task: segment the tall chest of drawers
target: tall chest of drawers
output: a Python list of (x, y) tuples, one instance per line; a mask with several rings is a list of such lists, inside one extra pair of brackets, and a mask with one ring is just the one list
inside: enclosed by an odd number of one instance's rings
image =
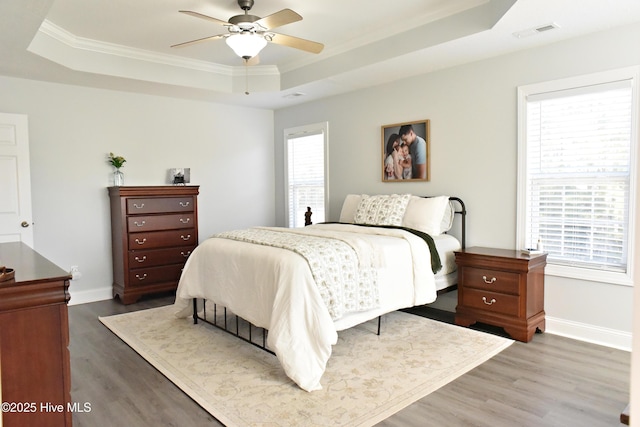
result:
[(547, 254), (529, 255), (520, 254), (520, 251), (477, 247), (471, 247), (455, 253), (458, 270), (458, 304), (456, 308), (455, 323), (462, 326), (468, 326), (476, 322), (481, 322), (501, 327), (515, 339), (520, 341), (529, 342), (536, 330), (545, 331), (544, 292), (544, 272)]
[(200, 186), (124, 186), (108, 188), (110, 198), (113, 265), (113, 296), (118, 297), (124, 305), (134, 303), (143, 295), (176, 289), (184, 263), (198, 243), (197, 197)]

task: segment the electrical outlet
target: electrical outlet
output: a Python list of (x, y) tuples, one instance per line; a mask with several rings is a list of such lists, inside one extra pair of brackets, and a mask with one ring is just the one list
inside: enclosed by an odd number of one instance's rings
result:
[(81, 276), (81, 274), (78, 266), (71, 266), (70, 269), (69, 273), (71, 274), (72, 278), (72, 280), (79, 280)]

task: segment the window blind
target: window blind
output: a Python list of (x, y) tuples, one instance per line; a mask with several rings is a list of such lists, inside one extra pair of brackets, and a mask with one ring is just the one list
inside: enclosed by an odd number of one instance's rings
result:
[(549, 261), (558, 264), (612, 271), (625, 272), (627, 267), (627, 257), (631, 163), (632, 119), (632, 97), (631, 80), (609, 83), (527, 96), (527, 186), (526, 231), (527, 245), (534, 245), (539, 239), (543, 244)]
[(325, 184), (324, 133), (288, 137), (287, 142), (288, 196), (289, 227), (300, 227), (304, 226), (305, 215), (307, 207), (311, 207), (313, 214), (312, 221), (316, 223), (325, 221)]

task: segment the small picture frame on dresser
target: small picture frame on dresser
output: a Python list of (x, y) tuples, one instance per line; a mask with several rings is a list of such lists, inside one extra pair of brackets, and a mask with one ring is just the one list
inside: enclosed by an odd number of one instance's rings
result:
[(190, 168), (170, 168), (169, 171), (169, 183), (173, 185), (187, 185), (190, 181)]

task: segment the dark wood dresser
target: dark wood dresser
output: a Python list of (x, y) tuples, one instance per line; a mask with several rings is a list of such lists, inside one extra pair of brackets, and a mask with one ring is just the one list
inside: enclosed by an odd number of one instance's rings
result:
[(0, 282), (0, 346), (2, 421), (3, 427), (54, 426), (71, 426), (73, 406), (70, 399), (70, 378), (69, 335), (67, 304), (70, 298), (68, 291), (70, 274), (52, 263), (22, 242), (0, 243), (0, 264), (16, 271), (13, 280)]
[(548, 254), (526, 255), (516, 250), (509, 250), (477, 247), (473, 247), (456, 252), (456, 263), (458, 267), (458, 304), (456, 308), (455, 323), (462, 326), (467, 326), (479, 322), (501, 327), (513, 338), (520, 341), (529, 342), (537, 330), (545, 331), (544, 292), (544, 271)]
[(199, 186), (124, 186), (122, 187), (109, 187), (111, 215), (113, 267), (113, 295), (118, 297), (125, 304), (134, 303), (143, 295), (176, 289), (184, 264), (198, 242), (197, 196), (199, 192)]

